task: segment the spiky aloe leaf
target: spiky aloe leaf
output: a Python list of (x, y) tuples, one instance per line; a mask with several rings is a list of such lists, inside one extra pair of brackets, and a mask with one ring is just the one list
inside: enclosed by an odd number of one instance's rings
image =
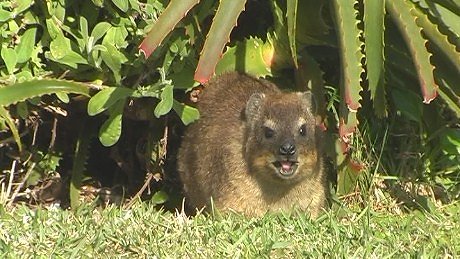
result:
[(297, 16), (296, 37), (298, 43), (305, 45), (323, 45), (332, 46), (336, 47), (337, 43), (336, 42), (335, 34), (331, 32), (332, 27), (326, 22), (324, 14), (324, 8), (328, 5), (328, 1), (318, 1), (310, 0), (306, 1), (304, 0), (298, 2), (298, 9), (301, 14)]
[[(443, 89), (446, 87), (440, 87), (439, 89), (439, 93), (442, 98), (455, 113), (458, 118), (460, 118), (460, 99), (454, 95), (449, 93), (450, 92), (446, 89)], [(444, 84), (446, 83), (444, 82), (443, 82)]]
[(297, 56), (296, 38), (296, 34), (297, 14), (298, 0), (288, 0), (287, 3), (287, 10), (286, 14), (287, 18), (287, 28), (289, 43), (292, 58), (295, 66), (298, 67)]
[(325, 98), (324, 83), (323, 76), (324, 74), (319, 65), (307, 52), (303, 52), (299, 61), (299, 64), (297, 72), (300, 80), (303, 85), (303, 87), (307, 86), (307, 89), (303, 88), (299, 89), (304, 91), (308, 89), (312, 92), (314, 99), (315, 104), (314, 106), (316, 115), (319, 116), (318, 122), (323, 124), (326, 117), (326, 106), (327, 106)]
[(339, 39), (341, 51), (342, 73), (342, 96), (343, 100), (341, 104), (340, 136), (345, 142), (348, 137), (355, 129), (357, 125), (356, 112), (361, 105), (359, 102), (361, 98), (360, 93), (362, 89), (361, 82), (361, 76), (363, 69), (361, 62), (363, 55), (361, 51), (362, 42), (360, 40), (362, 32), (358, 27), (357, 10), (354, 8), (358, 1), (348, 1), (334, 0), (335, 18), (336, 25), (339, 32)]
[(385, 13), (384, 0), (364, 0), (364, 26), (366, 62), (367, 74), (371, 96), (374, 106), (375, 113), (381, 117), (386, 116), (385, 94), (384, 83), (384, 36), (384, 19)]
[(216, 66), (222, 54), (225, 44), (228, 42), (230, 34), (237, 21), (239, 14), (243, 11), (246, 0), (221, 0), (212, 24), (207, 36), (199, 61), (195, 74), (194, 79), (202, 83), (207, 82), (213, 74)]
[(174, 28), (179, 21), (186, 15), (189, 10), (199, 2), (199, 0), (172, 0), (164, 11), (154, 25), (151, 30), (141, 44), (140, 49), (144, 54), (148, 58), (155, 49), (160, 45), (163, 40)]
[[(434, 42), (445, 55), (457, 69), (458, 73), (460, 73), (460, 52), (457, 51), (455, 45), (450, 43), (447, 36), (440, 31), (437, 24), (433, 23), (423, 11), (418, 8), (414, 8), (410, 10), (412, 14), (417, 17), (416, 22), (420, 27), (422, 27), (424, 32), (432, 42)], [(460, 39), (457, 38), (457, 44), (460, 48)]]
[(71, 209), (74, 210), (79, 207), (80, 203), (80, 191), (82, 184), (83, 178), (83, 174), (85, 170), (85, 167), (89, 153), (90, 142), (94, 132), (94, 125), (86, 120), (86, 123), (81, 123), (79, 133), (76, 143), (74, 156), (70, 182), (70, 189), (69, 189)]
[(56, 79), (36, 79), (38, 80), (33, 80), (15, 84), (6, 86), (0, 89), (0, 106), (6, 106), (20, 102), (30, 98), (37, 97), (48, 94), (61, 93), (72, 93), (84, 95), (89, 97), (89, 86), (83, 83), (76, 82)]
[(20, 152), (22, 151), (22, 145), (18, 131), (14, 123), (12, 118), (10, 116), (7, 109), (6, 109), (2, 106), (0, 106), (0, 117), (4, 119), (7, 125), (10, 129), (12, 133), (14, 139), (17, 145)]
[(294, 64), (291, 51), (286, 22), (287, 22), (286, 16), (286, 12), (283, 7), (282, 3), (278, 3), (278, 1), (269, 1), (271, 5), (273, 16), (273, 31), (270, 31), (267, 35), (267, 40), (271, 47), (271, 49), (267, 47), (267, 54), (265, 59), (267, 64), (270, 64), (271, 69), (276, 70), (281, 70), (287, 68), (292, 68)]
[(395, 23), (401, 32), (403, 37), (409, 48), (417, 72), (423, 97), (423, 103), (430, 103), (437, 95), (438, 86), (435, 82), (433, 74), (434, 67), (430, 62), (430, 54), (425, 46), (427, 42), (421, 35), (421, 29), (416, 22), (417, 18), (410, 11), (416, 7), (410, 2), (403, 0), (393, 0), (391, 1), (386, 1), (386, 6)]
[(235, 46), (228, 48), (225, 52), (222, 58), (218, 63), (216, 67), (216, 75), (218, 75), (228, 71), (238, 71), (247, 73), (257, 77), (264, 77), (271, 74), (271, 65), (274, 48), (270, 42), (264, 43), (261, 39), (255, 38), (250, 38), (240, 42), (236, 42)]

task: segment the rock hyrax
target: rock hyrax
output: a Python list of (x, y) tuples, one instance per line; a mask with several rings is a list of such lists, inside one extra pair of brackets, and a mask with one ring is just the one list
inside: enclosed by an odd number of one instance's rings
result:
[(178, 154), (178, 168), (184, 189), (187, 204), (196, 208), (211, 207), (211, 199), (215, 208), (222, 210), (232, 210), (250, 216), (260, 216), (269, 211), (289, 210), (296, 207), (309, 212), (315, 218), (321, 210), (326, 207), (327, 179), (323, 165), (320, 143), (321, 130), (316, 126), (309, 93), (282, 93), (273, 83), (237, 73), (230, 73), (214, 78), (205, 88), (198, 104), (201, 118), (187, 129)]

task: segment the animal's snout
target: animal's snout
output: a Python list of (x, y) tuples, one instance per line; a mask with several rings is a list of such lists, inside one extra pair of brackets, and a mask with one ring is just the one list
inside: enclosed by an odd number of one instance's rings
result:
[(291, 141), (285, 141), (280, 147), (279, 151), (281, 155), (291, 156), (295, 154), (296, 152), (296, 148), (295, 144)]

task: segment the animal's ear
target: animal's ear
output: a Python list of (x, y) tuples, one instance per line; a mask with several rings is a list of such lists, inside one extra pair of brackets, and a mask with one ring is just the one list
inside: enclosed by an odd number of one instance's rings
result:
[(316, 103), (313, 96), (311, 92), (299, 92), (298, 94), (302, 102), (302, 106), (303, 106), (305, 110), (307, 110), (312, 113), (316, 113)]
[(245, 114), (246, 119), (249, 121), (251, 120), (258, 115), (262, 107), (263, 102), (265, 98), (265, 94), (263, 93), (255, 93), (251, 95), (246, 105)]

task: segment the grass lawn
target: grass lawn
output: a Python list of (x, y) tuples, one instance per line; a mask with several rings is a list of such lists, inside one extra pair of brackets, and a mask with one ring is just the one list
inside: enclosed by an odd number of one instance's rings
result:
[(143, 258), (147, 257), (174, 258), (209, 258), (222, 257), (241, 258), (270, 257), (276, 258), (335, 257), (382, 258), (421, 257), (452, 258), (460, 255), (460, 203), (452, 204), (427, 214), (416, 211), (408, 214), (396, 215), (366, 210), (360, 213), (349, 212), (344, 216), (337, 217), (337, 213), (330, 213), (312, 221), (300, 213), (289, 215), (270, 215), (257, 219), (249, 219), (234, 214), (187, 217), (183, 215), (159, 211), (147, 203), (138, 202), (129, 210), (113, 207), (103, 209), (85, 205), (75, 212), (52, 209), (35, 209), (19, 206), (11, 210), (7, 210), (0, 206), (0, 258), (38, 257), (69, 258)]

